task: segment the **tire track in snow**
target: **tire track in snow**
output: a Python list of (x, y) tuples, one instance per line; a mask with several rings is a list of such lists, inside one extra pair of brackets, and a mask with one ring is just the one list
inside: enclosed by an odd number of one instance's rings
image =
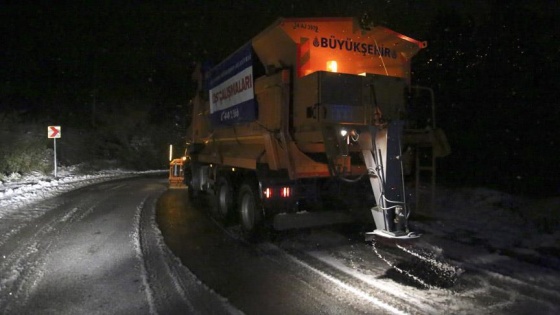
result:
[(135, 229), (131, 235), (135, 251), (136, 256), (139, 260), (140, 266), (141, 277), (144, 290), (149, 307), (150, 314), (154, 315), (158, 314), (155, 305), (154, 298), (154, 294), (150, 286), (148, 276), (146, 263), (142, 246), (141, 231), (140, 227), (141, 215), (145, 203), (147, 199), (147, 196), (137, 207), (134, 216), (134, 223)]
[(477, 266), (469, 262), (462, 262), (463, 266), (470, 271), (474, 271), (481, 275), (486, 282), (489, 290), (501, 291), (503, 295), (508, 296), (507, 302), (502, 303), (504, 306), (515, 307), (515, 303), (521, 301), (528, 301), (536, 307), (541, 305), (549, 309), (552, 314), (558, 310), (557, 304), (560, 299), (560, 292), (552, 289), (537, 285), (515, 277), (515, 275), (508, 275), (502, 272), (495, 271), (491, 268), (485, 269)]
[(454, 263), (462, 266), (472, 277), (471, 283), (484, 283), (485, 292), (475, 296), (486, 297), (496, 295), (498, 296), (496, 304), (491, 306), (486, 306), (487, 310), (493, 308), (502, 311), (509, 309), (517, 311), (520, 305), (529, 304), (534, 311), (544, 308), (551, 313), (558, 313), (558, 300), (560, 300), (560, 293), (558, 283), (558, 274), (556, 270), (528, 263), (497, 252), (490, 252), (485, 248), (477, 244), (470, 244), (453, 240), (444, 239), (438, 236), (434, 238), (435, 242), (446, 249), (446, 254)]
[[(87, 216), (102, 200), (92, 198), (88, 198), (79, 201), (77, 206), (67, 209), (63, 208), (57, 209), (59, 205), (55, 203), (49, 207), (40, 206), (40, 211), (43, 215), (36, 217), (26, 217), (21, 223), (0, 245), (0, 300), (0, 313), (9, 313), (25, 305), (36, 286), (43, 277), (45, 263), (50, 251), (51, 246), (56, 243), (60, 235), (64, 233), (69, 225)], [(87, 209), (81, 205), (88, 205)]]
[(374, 286), (359, 279), (354, 278), (333, 266), (329, 266), (317, 258), (307, 253), (296, 251), (287, 251), (271, 243), (264, 243), (260, 245), (258, 249), (269, 252), (275, 252), (278, 257), (283, 257), (282, 259), (290, 262), (316, 275), (330, 283), (336, 287), (374, 306), (378, 309), (391, 314), (399, 314), (401, 315), (418, 313), (417, 308), (404, 302), (398, 296), (392, 295), (381, 289), (382, 283)]
[(150, 307), (150, 314), (241, 314), (241, 312), (231, 305), (227, 301), (205, 285), (189, 270), (181, 262), (164, 243), (163, 238), (155, 220), (157, 197), (148, 197), (138, 206), (134, 217), (136, 228), (133, 236), (137, 255), (141, 262), (142, 279)]

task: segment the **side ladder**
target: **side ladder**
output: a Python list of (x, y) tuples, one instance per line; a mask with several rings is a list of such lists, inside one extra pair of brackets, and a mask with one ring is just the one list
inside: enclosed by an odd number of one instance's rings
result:
[[(430, 213), (434, 210), (435, 202), (436, 174), (436, 157), (433, 146), (429, 145), (419, 145), (416, 147), (415, 166), (415, 199), (416, 211), (421, 212)], [(429, 183), (427, 188), (421, 187), (422, 183)]]

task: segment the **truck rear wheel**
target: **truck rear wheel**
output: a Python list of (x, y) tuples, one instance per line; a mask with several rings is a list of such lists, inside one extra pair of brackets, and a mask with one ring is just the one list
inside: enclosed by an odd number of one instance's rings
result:
[(216, 189), (214, 210), (214, 214), (218, 219), (223, 220), (227, 219), (232, 211), (233, 207), (233, 195), (232, 186), (230, 182), (225, 177), (220, 177), (217, 182)]
[(261, 225), (262, 223), (262, 206), (260, 198), (259, 198), (257, 189), (253, 185), (245, 183), (241, 187), (239, 193), (239, 203), (238, 201), (239, 209), (240, 221), (241, 227), (243, 231), (247, 236), (254, 235)]
[(201, 191), (195, 189), (191, 183), (192, 182), (188, 182), (186, 183), (187, 189), (187, 195), (190, 201), (196, 201), (199, 197), (201, 195)]
[(192, 172), (191, 168), (189, 164), (186, 164), (184, 168), (184, 182), (187, 188), (187, 195), (188, 197), (191, 202), (194, 198), (198, 196), (198, 191), (195, 190), (192, 184), (193, 179)]

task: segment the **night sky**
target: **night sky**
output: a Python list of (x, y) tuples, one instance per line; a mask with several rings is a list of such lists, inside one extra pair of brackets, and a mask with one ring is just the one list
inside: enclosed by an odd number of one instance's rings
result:
[(558, 17), (560, 13), (558, 1), (440, 1), (385, 0), (343, 1), (335, 0), (283, 1), (279, 0), (191, 1), (154, 2), (130, 1), (53, 1), (12, 1), (0, 8), (0, 113), (9, 113), (21, 120), (40, 123), (55, 118), (61, 124), (84, 128), (109, 123), (109, 117), (141, 112), (149, 124), (177, 124), (183, 129), (187, 103), (194, 93), (190, 75), (196, 61), (218, 62), (280, 17), (323, 16), (366, 16), (375, 25), (383, 25), (420, 40), (428, 40), (429, 46), (413, 61), (414, 83), (434, 87), (438, 109), (438, 124), (446, 131), (454, 153), (441, 161), (440, 179), (447, 183), (461, 185), (488, 185), (515, 193), (560, 194), (559, 137), (556, 125), (560, 117), (558, 106), (560, 41)]

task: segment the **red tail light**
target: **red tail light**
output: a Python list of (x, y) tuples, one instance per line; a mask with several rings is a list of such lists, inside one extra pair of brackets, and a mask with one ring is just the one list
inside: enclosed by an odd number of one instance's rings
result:
[(292, 191), (291, 187), (286, 187), (272, 188), (268, 187), (263, 189), (263, 194), (264, 198), (268, 199), (275, 198), (290, 198), (292, 195)]
[(282, 187), (280, 191), (280, 193), (281, 197), (285, 198), (289, 198), (291, 194), (291, 188), (289, 187)]

